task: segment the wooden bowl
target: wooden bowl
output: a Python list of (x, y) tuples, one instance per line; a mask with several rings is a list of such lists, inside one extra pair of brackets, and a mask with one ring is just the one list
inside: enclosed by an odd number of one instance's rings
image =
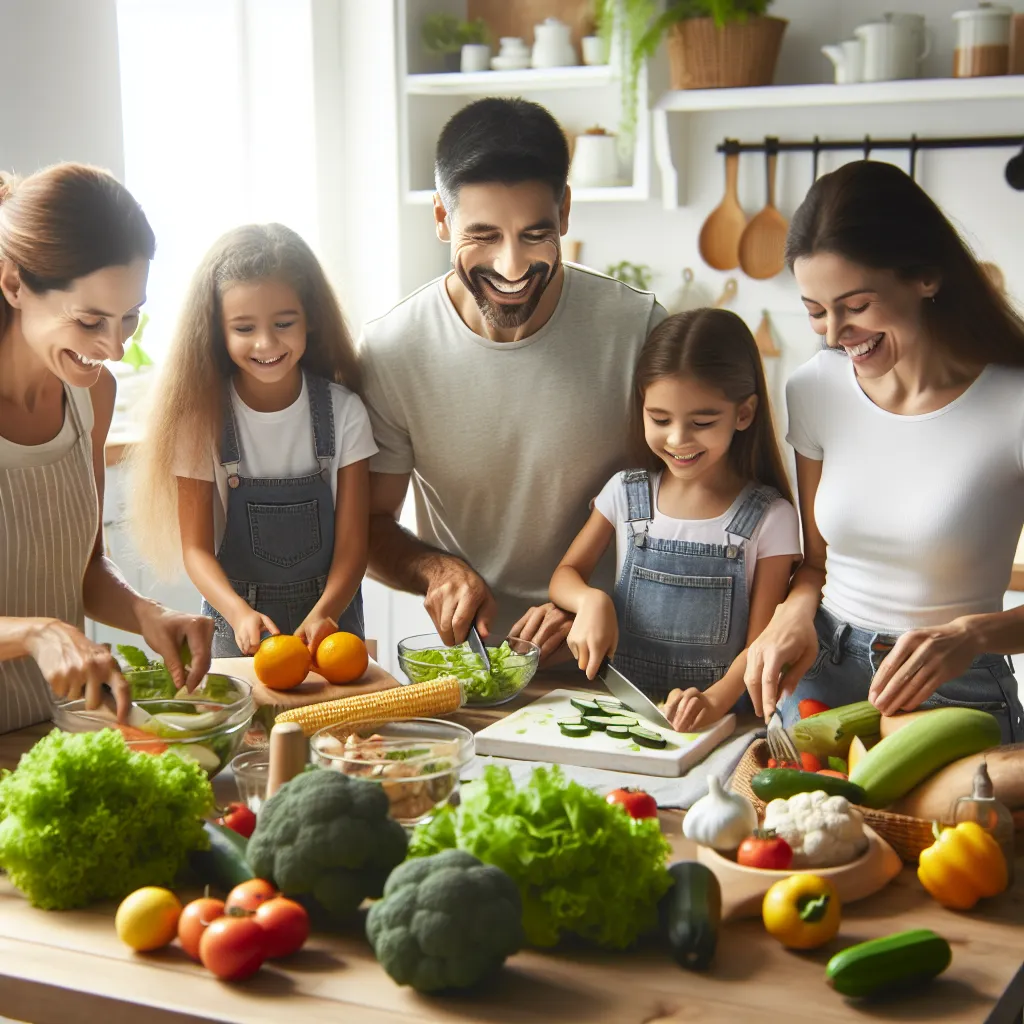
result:
[(800, 868), (781, 871), (752, 868), (740, 865), (708, 847), (698, 846), (697, 860), (711, 869), (720, 883), (723, 903), (722, 912), (724, 920), (761, 916), (763, 896), (775, 882), (798, 873), (810, 873), (829, 880), (834, 884), (842, 903), (846, 904), (869, 897), (882, 889), (899, 874), (903, 866), (900, 858), (890, 845), (869, 827), (864, 826), (869, 846), (860, 857), (849, 864), (826, 868)]

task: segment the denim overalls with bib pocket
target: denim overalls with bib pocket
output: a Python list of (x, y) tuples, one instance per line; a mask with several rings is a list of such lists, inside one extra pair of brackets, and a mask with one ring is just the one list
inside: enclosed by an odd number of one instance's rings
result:
[[(224, 536), (216, 556), (234, 591), (254, 609), (268, 616), (282, 633), (294, 633), (317, 602), (325, 587), (335, 544), (335, 510), (330, 474), (335, 451), (335, 425), (329, 382), (305, 372), (315, 450), (321, 471), (313, 475), (279, 479), (244, 478), (238, 474), (241, 454), (230, 394), (226, 394), (226, 408), (219, 457), (228, 477), (228, 497)], [(203, 613), (214, 617), (213, 657), (240, 657), (230, 624), (204, 600)], [(338, 621), (338, 629), (364, 637), (361, 590), (356, 595)]]
[[(833, 707), (866, 700), (872, 678), (898, 638), (849, 624), (823, 607), (819, 607), (815, 620), (819, 643), (818, 655), (813, 665), (800, 681), (792, 695), (785, 698), (779, 707), (783, 722), (787, 726), (799, 719), (798, 702), (806, 697), (819, 700)], [(976, 658), (966, 673), (943, 685), (919, 706), (919, 710), (955, 706), (979, 709), (990, 713), (999, 721), (1003, 745), (1024, 741), (1024, 716), (1012, 667), (1006, 658), (997, 654), (983, 654)]]
[[(663, 701), (672, 689), (695, 687), (702, 691), (721, 678), (746, 645), (749, 609), (744, 541), (749, 541), (769, 506), (781, 495), (768, 486), (747, 486), (734, 504), (732, 517), (725, 529), (725, 544), (713, 544), (649, 537), (649, 528), (654, 516), (651, 480), (646, 470), (631, 470), (623, 474), (631, 539), (614, 593), (620, 640), (613, 660), (615, 667), (655, 701)], [(749, 698), (742, 697), (735, 710), (749, 710)]]

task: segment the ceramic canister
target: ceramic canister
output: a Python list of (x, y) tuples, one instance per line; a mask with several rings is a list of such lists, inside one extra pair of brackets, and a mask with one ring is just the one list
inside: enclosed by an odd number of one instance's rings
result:
[(953, 16), (956, 27), (956, 41), (954, 53), (954, 77), (979, 77), (1008, 74), (1009, 68), (1013, 12), (1012, 8), (983, 2), (977, 8), (958, 11)]

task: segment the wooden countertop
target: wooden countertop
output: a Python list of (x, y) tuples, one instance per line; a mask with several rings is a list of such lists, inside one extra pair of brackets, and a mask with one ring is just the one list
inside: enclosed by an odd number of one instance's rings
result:
[[(204, 1022), (350, 1021), (354, 1024), (415, 1024), (428, 1022), (553, 1024), (572, 1020), (598, 1024), (728, 1024), (754, 1016), (800, 1024), (872, 1020), (1020, 1024), (1024, 992), (1024, 942), (1024, 859), (1020, 857), (1015, 889), (970, 915), (948, 912), (927, 898), (909, 867), (881, 894), (846, 908), (840, 936), (823, 950), (800, 955), (784, 951), (755, 920), (723, 925), (714, 966), (704, 976), (680, 970), (654, 942), (635, 951), (615, 954), (580, 949), (520, 953), (480, 992), (452, 997), (425, 997), (393, 984), (376, 963), (357, 922), (340, 935), (314, 935), (305, 949), (286, 965), (265, 966), (257, 976), (240, 985), (222, 984), (174, 947), (146, 956), (131, 954), (115, 937), (110, 906), (59, 914), (35, 910), (0, 877), (0, 1013), (35, 1024), (136, 1024), (198, 1024)], [(953, 963), (944, 976), (920, 993), (860, 1008), (833, 993), (824, 983), (824, 963), (841, 946), (912, 927), (929, 927), (948, 938), (954, 950)], [(513, 705), (455, 716), (474, 730), (566, 680), (543, 673)], [(10, 766), (48, 727), (38, 726), (0, 738), (0, 766)], [(692, 847), (680, 836), (680, 814), (668, 812), (661, 819), (678, 858), (692, 856)]]

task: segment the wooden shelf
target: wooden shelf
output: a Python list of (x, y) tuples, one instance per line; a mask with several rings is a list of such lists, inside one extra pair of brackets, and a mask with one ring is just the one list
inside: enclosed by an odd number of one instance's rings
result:
[(607, 85), (615, 79), (610, 65), (594, 66), (571, 66), (546, 69), (528, 69), (513, 71), (488, 71), (464, 73), (410, 74), (405, 77), (406, 92), (411, 95), (475, 95), (509, 91), (544, 91), (558, 89), (588, 88)]
[[(616, 202), (630, 202), (645, 201), (651, 197), (648, 192), (632, 185), (589, 188), (573, 188), (571, 194), (573, 203)], [(409, 205), (431, 205), (434, 190), (429, 189), (407, 191), (405, 199)]]

